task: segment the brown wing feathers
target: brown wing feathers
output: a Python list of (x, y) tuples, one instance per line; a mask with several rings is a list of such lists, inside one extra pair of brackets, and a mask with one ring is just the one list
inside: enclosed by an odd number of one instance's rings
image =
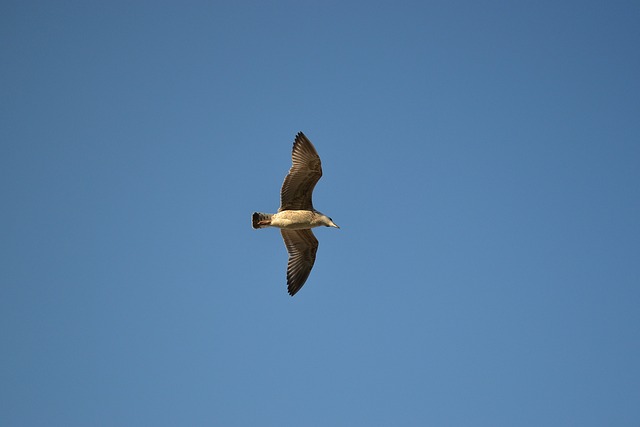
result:
[(292, 166), (282, 185), (281, 194), (281, 205), (278, 211), (289, 210), (313, 210), (312, 199), (312, 193), (315, 186), (321, 177), (322, 173), (321, 161), (313, 145), (303, 133), (299, 132), (296, 137), (293, 147), (292, 154)]

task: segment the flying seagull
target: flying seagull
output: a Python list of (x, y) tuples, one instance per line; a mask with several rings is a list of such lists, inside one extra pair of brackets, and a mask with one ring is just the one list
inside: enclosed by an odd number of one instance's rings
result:
[(303, 133), (299, 132), (296, 136), (293, 146), (292, 155), (292, 166), (282, 185), (280, 209), (274, 214), (254, 212), (252, 216), (252, 225), (254, 229), (273, 227), (279, 227), (289, 256), (287, 270), (287, 279), (288, 293), (292, 296), (296, 294), (305, 283), (315, 262), (318, 242), (310, 228), (322, 226), (339, 228), (329, 217), (314, 209), (312, 203), (312, 191), (322, 175), (321, 160), (313, 145)]

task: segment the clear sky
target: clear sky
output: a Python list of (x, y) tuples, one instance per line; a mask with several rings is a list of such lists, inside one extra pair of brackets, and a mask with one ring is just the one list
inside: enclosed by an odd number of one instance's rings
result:
[[(336, 1), (245, 2), (3, 1), (0, 6), (0, 425), (13, 426), (640, 426), (640, 4), (636, 1), (489, 1), (362, 2)], [(277, 229), (252, 230), (251, 212), (278, 210), (280, 185), (290, 166), (292, 141), (303, 130), (322, 157), (324, 174), (314, 193), (314, 205), (342, 227), (316, 229), (320, 244), (314, 269), (304, 288), (292, 299), (286, 292), (286, 250)]]

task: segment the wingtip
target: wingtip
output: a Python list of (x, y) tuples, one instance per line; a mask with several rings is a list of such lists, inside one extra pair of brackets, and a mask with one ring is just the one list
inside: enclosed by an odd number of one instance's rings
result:
[(287, 278), (287, 290), (288, 294), (292, 297), (297, 294), (297, 293), (302, 287), (303, 286), (299, 286), (289, 280), (289, 278)]
[(294, 144), (299, 141), (310, 141), (302, 131), (299, 131), (296, 135), (294, 142)]

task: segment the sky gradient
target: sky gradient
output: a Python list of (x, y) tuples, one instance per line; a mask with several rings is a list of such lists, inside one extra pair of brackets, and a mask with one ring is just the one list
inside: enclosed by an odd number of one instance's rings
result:
[[(0, 423), (4, 426), (426, 426), (638, 426), (640, 419), (640, 3), (631, 1), (445, 2), (72, 2), (5, 1), (0, 4), (0, 236)], [(252, 230), (250, 213), (277, 211), (280, 186), (291, 164), (291, 146), (298, 130), (306, 133), (322, 158), (324, 175), (314, 191), (314, 206), (331, 217), (342, 229), (317, 229), (318, 259), (305, 287), (293, 298), (286, 293), (286, 250), (277, 229)]]

